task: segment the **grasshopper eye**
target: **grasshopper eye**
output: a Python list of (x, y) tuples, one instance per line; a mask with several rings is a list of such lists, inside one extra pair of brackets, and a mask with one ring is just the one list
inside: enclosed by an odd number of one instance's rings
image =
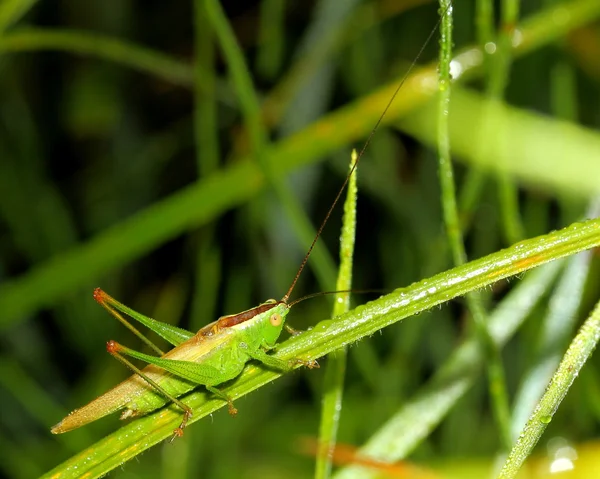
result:
[(271, 325), (275, 327), (277, 327), (281, 325), (283, 321), (283, 319), (281, 315), (277, 313), (274, 313), (276, 314), (271, 315), (270, 320)]

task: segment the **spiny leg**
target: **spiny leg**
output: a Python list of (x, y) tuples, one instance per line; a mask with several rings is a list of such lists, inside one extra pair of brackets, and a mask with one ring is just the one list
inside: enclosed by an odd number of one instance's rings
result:
[(124, 357), (120, 352), (125, 352), (129, 349), (112, 340), (107, 342), (107, 350), (112, 356), (141, 377), (166, 398), (182, 409), (184, 413), (182, 421), (178, 427), (173, 432), (171, 442), (177, 437), (183, 437), (183, 431), (193, 414), (192, 409), (170, 394), (133, 364)]
[(263, 349), (258, 349), (254, 351), (247, 350), (246, 352), (251, 358), (256, 360), (271, 368), (285, 372), (291, 371), (297, 365), (305, 366), (311, 369), (320, 367), (316, 360), (304, 360), (297, 357), (287, 361), (276, 358), (268, 354)]
[[(265, 351), (276, 349), (277, 345), (262, 344), (262, 348), (254, 352), (247, 351), (247, 354), (252, 358), (259, 361), (268, 366), (275, 369), (287, 372), (295, 368), (295, 366), (305, 366), (310, 369), (319, 368), (320, 366), (316, 360), (306, 360), (299, 358), (294, 358), (287, 361), (280, 360), (272, 356), (268, 355)], [(296, 330), (287, 324), (283, 327), (293, 336), (301, 334), (303, 331)]]

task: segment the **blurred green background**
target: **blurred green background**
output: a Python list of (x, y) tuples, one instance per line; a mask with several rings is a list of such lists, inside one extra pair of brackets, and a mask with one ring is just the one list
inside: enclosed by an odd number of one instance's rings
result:
[[(302, 212), (318, 225), (342, 183), (352, 147), (360, 148), (384, 107), (395, 86), (437, 22), (437, 4), (426, 0), (221, 2), (244, 58), (250, 90), (232, 80), (230, 63), (219, 42), (206, 2), (62, 1), (4, 0), (0, 5), (0, 390), (0, 469), (5, 477), (26, 478), (41, 474), (119, 426), (116, 415), (62, 436), (52, 436), (48, 429), (71, 410), (93, 399), (129, 374), (104, 351), (107, 339), (144, 349), (91, 298), (98, 285), (129, 306), (155, 318), (195, 330), (223, 314), (234, 313), (286, 292), (305, 252), (310, 232), (299, 233)], [(486, 35), (485, 7), (491, 8), (500, 24), (501, 2), (455, 2), (454, 47), (464, 54), (454, 63), (457, 88), (451, 106), (452, 144), (457, 154), (456, 179), (469, 259), (499, 250), (519, 239), (549, 232), (581, 218), (600, 183), (600, 39), (598, 1), (527, 1), (507, 44)], [(359, 168), (358, 235), (354, 271), (354, 287), (394, 289), (452, 267), (442, 227), (436, 157), (430, 143), (435, 137), (435, 69), (438, 44), (436, 35), (419, 60), (423, 77), (405, 85), (392, 112), (374, 138)], [(193, 425), (175, 445), (161, 444), (112, 474), (119, 477), (311, 477), (313, 462), (298, 453), (297, 437), (317, 435), (322, 371), (294, 373), (240, 400), (235, 421), (222, 412)], [(398, 325), (351, 348), (339, 441), (359, 446), (432, 375), (471, 331), (464, 303), (460, 300)], [(500, 446), (483, 376), (411, 458), (425, 464), (460, 458), (491, 458)], [(600, 413), (600, 373), (596, 357), (575, 384), (545, 437), (563, 436), (577, 444), (597, 436)], [(313, 256), (292, 298), (333, 287), (341, 213), (338, 209), (324, 232), (323, 249)], [(528, 368), (546, 305), (542, 305), (503, 353), (511, 395)], [(304, 329), (330, 316), (328, 297), (300, 304), (288, 319), (295, 328)], [(594, 259), (580, 310), (584, 316), (597, 298), (598, 263)], [(486, 292), (486, 307), (491, 310), (514, 285), (512, 281)], [(500, 100), (493, 114), (481, 117), (486, 94)], [(573, 332), (561, 339), (563, 350)], [(369, 298), (356, 295), (355, 305)]]

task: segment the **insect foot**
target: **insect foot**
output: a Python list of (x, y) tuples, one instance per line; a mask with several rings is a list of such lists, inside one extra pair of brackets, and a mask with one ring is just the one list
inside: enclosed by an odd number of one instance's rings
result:
[(231, 401), (228, 405), (228, 411), (231, 416), (234, 417), (237, 415), (238, 411), (235, 407)]
[(291, 360), (290, 361), (290, 367), (300, 366), (304, 366), (310, 369), (321, 368), (316, 360), (304, 360), (300, 358), (295, 358)]
[(298, 330), (297, 330), (286, 324), (284, 327), (288, 333), (292, 336), (296, 336), (302, 333), (304, 331)]
[(182, 421), (178, 427), (173, 430), (173, 434), (171, 439), (170, 441), (171, 443), (176, 439), (174, 438), (182, 437), (184, 433), (184, 429), (186, 426), (188, 421), (192, 416), (193, 414), (191, 409), (187, 408), (184, 411), (184, 413)]

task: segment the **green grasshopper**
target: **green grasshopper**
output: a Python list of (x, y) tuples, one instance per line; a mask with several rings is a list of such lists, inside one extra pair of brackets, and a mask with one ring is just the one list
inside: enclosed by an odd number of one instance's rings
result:
[[(195, 334), (183, 329), (147, 317), (122, 304), (98, 288), (94, 292), (94, 299), (157, 353), (158, 357), (138, 352), (111, 340), (107, 342), (107, 352), (136, 373), (106, 393), (80, 408), (73, 411), (50, 430), (55, 434), (64, 433), (82, 426), (114, 412), (122, 410), (121, 419), (133, 418), (153, 411), (171, 401), (183, 410), (182, 423), (173, 431), (173, 438), (182, 436), (184, 428), (193, 414), (192, 410), (177, 398), (200, 385), (205, 386), (207, 390), (228, 403), (230, 415), (236, 415), (237, 411), (230, 397), (215, 387), (238, 376), (250, 359), (256, 360), (268, 367), (287, 373), (301, 364), (310, 368), (318, 367), (318, 363), (297, 358), (287, 361), (279, 360), (265, 352), (274, 348), (284, 327), (293, 335), (297, 332), (283, 324), (293, 303), (287, 302), (304, 268), (311, 253), (358, 162), (358, 157), (319, 229), (288, 291), (280, 301), (272, 299), (244, 312), (222, 317), (202, 328)], [(165, 354), (123, 317), (120, 313), (125, 313), (158, 334), (175, 347)], [(142, 371), (124, 357), (129, 356), (148, 363)]]
[[(206, 389), (228, 402), (230, 415), (238, 413), (230, 397), (215, 387), (239, 375), (248, 360), (255, 359), (269, 367), (287, 372), (299, 364), (317, 368), (317, 362), (298, 359), (287, 362), (268, 355), (265, 351), (274, 347), (283, 328), (290, 306), (287, 302), (287, 295), (280, 301), (270, 300), (252, 309), (233, 315), (223, 317), (199, 330), (196, 334), (142, 315), (123, 305), (98, 288), (94, 292), (94, 298), (114, 316), (150, 344), (160, 357), (144, 354), (123, 346), (112, 340), (107, 343), (107, 351), (117, 359), (133, 370), (136, 374), (81, 408), (75, 410), (50, 430), (56, 434), (72, 430), (114, 412), (124, 409), (120, 418), (124, 419), (148, 413), (171, 401), (184, 411), (182, 422), (174, 431), (174, 437), (183, 435), (183, 430), (192, 414), (191, 409), (176, 398), (200, 385), (204, 385)], [(175, 347), (166, 354), (159, 350), (120, 315), (119, 311), (129, 315), (158, 334)], [(127, 360), (124, 355), (131, 356), (150, 364), (141, 371)]]
[[(255, 360), (270, 368), (286, 372), (303, 365), (312, 368), (318, 367), (317, 361), (308, 361), (300, 358), (284, 361), (270, 355), (266, 352), (274, 348), (284, 327), (293, 334), (297, 333), (284, 324), (293, 303), (287, 303), (313, 249), (338, 201), (386, 113), (439, 25), (439, 20), (417, 56), (400, 82), (362, 148), (324, 219), (287, 292), (281, 300), (270, 300), (244, 312), (222, 317), (194, 333), (147, 317), (118, 302), (99, 288), (94, 291), (94, 299), (159, 355), (154, 356), (138, 352), (111, 340), (107, 344), (107, 352), (136, 373), (101, 396), (82, 407), (73, 411), (50, 430), (55, 434), (64, 433), (82, 426), (114, 412), (123, 410), (121, 419), (131, 418), (149, 413), (171, 401), (183, 410), (183, 416), (180, 425), (173, 431), (173, 438), (182, 436), (186, 425), (193, 414), (192, 410), (177, 398), (202, 384), (211, 393), (227, 402), (230, 414), (235, 415), (237, 411), (231, 398), (216, 387), (238, 376), (249, 360)], [(175, 347), (166, 354), (158, 348), (120, 314), (126, 314), (158, 334)], [(125, 355), (145, 362), (149, 365), (141, 370), (129, 361)]]

